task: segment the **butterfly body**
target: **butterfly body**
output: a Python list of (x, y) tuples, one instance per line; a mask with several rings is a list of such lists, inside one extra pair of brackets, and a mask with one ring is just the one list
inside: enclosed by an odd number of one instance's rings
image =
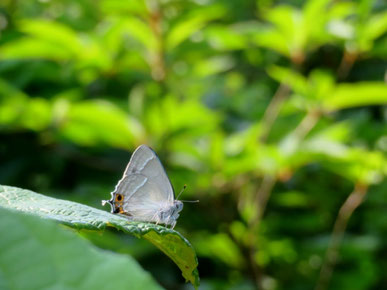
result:
[(120, 180), (111, 194), (112, 198), (107, 201), (103, 201), (103, 204), (108, 203), (112, 206), (112, 213), (116, 213), (126, 215), (130, 220), (160, 223), (162, 224), (169, 225), (173, 228), (176, 224), (179, 213), (182, 209), (183, 205), (181, 201), (175, 200), (173, 188), (160, 161), (154, 151), (147, 146), (141, 145), (135, 151), (132, 156), (121, 180)]

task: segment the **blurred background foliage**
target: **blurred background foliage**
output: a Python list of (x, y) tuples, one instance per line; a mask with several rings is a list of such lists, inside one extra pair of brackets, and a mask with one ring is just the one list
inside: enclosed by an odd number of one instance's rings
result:
[[(176, 228), (192, 242), (198, 254), (202, 289), (378, 289), (387, 284), (387, 184), (386, 180), (387, 120), (387, 3), (382, 0), (337, 1), (331, 0), (234, 1), (202, 0), (189, 1), (169, 0), (98, 0), (48, 0), (32, 1), (2, 0), (0, 9), (0, 183), (27, 188), (41, 193), (100, 207), (100, 200), (108, 198), (124, 169), (132, 151), (140, 144), (148, 144), (158, 153), (177, 192), (187, 183), (182, 199), (200, 199), (200, 204), (186, 204)], [(151, 245), (111, 231), (102, 236), (91, 233), (80, 233), (100, 247), (131, 255), (167, 289), (181, 289), (184, 284), (177, 268)]]

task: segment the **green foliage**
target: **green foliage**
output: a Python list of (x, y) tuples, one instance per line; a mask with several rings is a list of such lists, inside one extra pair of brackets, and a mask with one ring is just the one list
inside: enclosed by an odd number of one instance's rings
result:
[(177, 232), (158, 225), (134, 222), (129, 222), (126, 218), (83, 205), (68, 201), (61, 200), (48, 197), (30, 191), (8, 186), (0, 186), (0, 206), (5, 208), (17, 210), (42, 217), (48, 219), (52, 219), (79, 230), (83, 229), (92, 230), (104, 230), (107, 226), (114, 227), (119, 230), (147, 240), (156, 246), (174, 261), (181, 270), (184, 277), (197, 287), (199, 283), (199, 279), (197, 269), (197, 260), (195, 252), (189, 242)]
[[(198, 204), (185, 204), (176, 228), (191, 241), (198, 254), (202, 286), (211, 289), (313, 289), (318, 284), (324, 288), (318, 278), (339, 212), (347, 219), (332, 274), (325, 289), (380, 289), (387, 284), (385, 256), (386, 251), (387, 133), (386, 120), (387, 88), (386, 83), (387, 37), (386, 2), (381, 0), (339, 1), (328, 0), (282, 1), (168, 1), (146, 0), (16, 1), (4, 0), (0, 7), (0, 184), (8, 184), (98, 208), (119, 179), (134, 149), (140, 144), (148, 144), (159, 154), (177, 193), (187, 183), (182, 200), (201, 200)], [(131, 230), (138, 236), (145, 229), (151, 229), (138, 240), (116, 232), (106, 232), (102, 238), (82, 231), (84, 236), (100, 247), (133, 255), (164, 287), (176, 289), (183, 287), (180, 273), (143, 240), (148, 238), (175, 260), (181, 257), (166, 246), (177, 242), (186, 253), (187, 273), (183, 261), (176, 261), (187, 279), (194, 281), (196, 262), (193, 250), (178, 233), (155, 226), (131, 224)], [(364, 195), (353, 213), (341, 209), (345, 201), (357, 189)], [(121, 218), (96, 210), (94, 220), (112, 221)], [(115, 224), (124, 233), (129, 229)], [(70, 227), (83, 227), (70, 221)], [(28, 201), (22, 206), (37, 206)]]
[[(61, 228), (53, 222), (36, 218), (0, 208), (0, 232), (1, 236), (0, 245), (2, 250), (0, 256), (0, 281), (1, 289), (40, 289), (48, 287), (59, 289), (73, 288), (82, 289), (101, 289), (114, 288), (123, 289), (129, 286), (132, 289), (163, 289), (138, 264), (135, 260), (130, 257), (111, 253), (98, 249), (72, 232)], [(3, 198), (4, 190), (1, 194)]]

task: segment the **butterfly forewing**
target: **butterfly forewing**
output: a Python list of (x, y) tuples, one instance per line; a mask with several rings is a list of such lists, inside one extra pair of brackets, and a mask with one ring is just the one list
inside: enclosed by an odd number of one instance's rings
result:
[(173, 188), (159, 159), (152, 149), (144, 145), (142, 145), (135, 150), (125, 171), (123, 178), (119, 181), (114, 192), (122, 194), (126, 202), (133, 204), (137, 200), (145, 203), (165, 201), (168, 204), (173, 204), (174, 200), (174, 195)]

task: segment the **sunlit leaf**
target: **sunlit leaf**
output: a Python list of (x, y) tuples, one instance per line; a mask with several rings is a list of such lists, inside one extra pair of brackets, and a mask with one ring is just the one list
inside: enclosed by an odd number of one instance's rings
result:
[[(137, 262), (129, 256), (119, 255), (98, 249), (74, 233), (59, 227), (56, 223), (8, 210), (0, 207), (0, 246), (2, 250), (0, 254), (0, 284), (2, 289), (35, 289), (52, 288), (63, 289), (67, 288), (88, 289), (103, 289), (112, 287), (118, 289), (123, 289), (130, 285), (130, 289), (161, 289), (148, 273), (141, 269)], [(0, 200), (4, 194), (3, 190), (0, 194)]]
[(11, 128), (36, 130), (37, 131), (46, 129), (51, 122), (52, 117), (51, 110), (51, 104), (46, 99), (40, 98), (30, 98), (22, 92), (11, 86), (0, 79), (0, 125), (7, 126)]
[(286, 56), (290, 57), (290, 53), (288, 44), (286, 40), (280, 32), (268, 27), (264, 27), (258, 31), (257, 32), (254, 36), (253, 39), (254, 41), (257, 45), (271, 49)]
[(375, 39), (387, 32), (387, 13), (386, 11), (373, 15), (366, 24), (365, 30), (364, 32), (366, 36), (372, 39)]
[(141, 0), (136, 1), (132, 1), (110, 0), (104, 0), (100, 2), (100, 7), (103, 12), (110, 14), (110, 13), (119, 14), (126, 16), (129, 14), (136, 13), (136, 14), (145, 15), (147, 11), (147, 9), (145, 1)]
[(235, 64), (235, 63), (231, 57), (227, 56), (217, 56), (211, 58), (199, 61), (194, 68), (194, 72), (198, 75), (202, 77), (208, 76), (214, 74), (220, 73), (228, 70), (232, 68)]
[(218, 26), (212, 25), (205, 32), (207, 40), (211, 46), (218, 50), (233, 50), (246, 48), (247, 44), (247, 39), (238, 31), (237, 27), (232, 27)]
[(151, 51), (156, 50), (158, 49), (157, 45), (157, 40), (155, 39), (155, 35), (152, 31), (149, 25), (149, 23), (147, 23), (140, 19), (133, 17), (131, 17), (124, 20), (124, 29), (126, 29), (122, 31), (127, 33), (143, 44), (147, 49)]
[(385, 83), (377, 82), (362, 82), (364, 83), (346, 84), (339, 84), (336, 88), (331, 95), (329, 95), (324, 99), (323, 106), (328, 110), (337, 110), (354, 107), (372, 105), (380, 105), (387, 104), (387, 87)]
[(167, 48), (171, 50), (185, 40), (195, 32), (201, 29), (210, 21), (214, 19), (220, 18), (226, 12), (222, 6), (210, 6), (205, 9), (201, 9), (198, 11), (194, 11), (192, 12), (173, 26), (170, 30), (167, 36), (166, 43)]
[(269, 75), (280, 83), (283, 83), (288, 85), (294, 90), (299, 93), (306, 95), (307, 93), (308, 86), (307, 79), (299, 73), (291, 69), (277, 66), (270, 66), (267, 70), (267, 71)]
[(24, 20), (20, 22), (20, 30), (25, 33), (36, 38), (37, 39), (44, 40), (48, 42), (59, 46), (75, 53), (75, 54), (82, 49), (82, 45), (78, 36), (76, 32), (67, 26), (58, 22), (50, 21), (42, 19), (32, 19), (28, 20)]
[(101, 231), (108, 227), (113, 227), (124, 232), (149, 241), (171, 258), (181, 270), (185, 279), (198, 287), (199, 279), (197, 269), (197, 258), (194, 250), (188, 241), (182, 235), (175, 231), (158, 225), (146, 223), (134, 222), (129, 222), (126, 218), (80, 204), (68, 201), (51, 198), (26, 190), (14, 187), (4, 186), (0, 186), (0, 206), (6, 208), (16, 210), (48, 219), (55, 220), (66, 225), (80, 230), (84, 229)]
[(241, 267), (243, 259), (242, 254), (237, 247), (232, 239), (227, 235), (223, 233), (218, 234), (212, 235), (204, 239), (202, 235), (199, 234), (195, 243), (199, 254), (203, 256), (214, 257), (220, 260), (224, 263), (229, 265), (233, 267)]
[(3, 45), (0, 49), (0, 59), (32, 59), (41, 58), (59, 61), (64, 60), (71, 58), (72, 54), (71, 52), (64, 48), (55, 44), (34, 39), (30, 38), (23, 38)]
[(133, 140), (134, 136), (141, 134), (141, 129), (137, 123), (133, 120), (122, 110), (110, 103), (99, 100), (87, 101), (70, 103), (61, 101), (56, 103), (57, 110), (63, 111), (61, 119), (58, 122), (58, 131), (60, 135), (76, 143), (83, 145), (108, 145), (116, 147), (129, 149), (132, 148)]

